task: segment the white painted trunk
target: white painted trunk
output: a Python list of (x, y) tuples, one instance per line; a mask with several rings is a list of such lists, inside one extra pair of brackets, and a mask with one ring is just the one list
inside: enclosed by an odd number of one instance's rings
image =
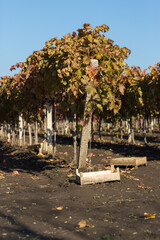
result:
[(4, 127), (2, 123), (0, 132), (1, 138), (3, 138), (4, 134)]
[(7, 142), (10, 143), (11, 141), (11, 129), (10, 124), (7, 123)]
[(69, 126), (69, 122), (67, 117), (65, 117), (65, 134), (69, 133), (68, 132)]
[(19, 117), (19, 146), (22, 146), (23, 136), (23, 122), (22, 113)]
[(38, 124), (36, 120), (34, 124), (34, 128), (35, 140), (35, 144), (39, 143), (38, 142)]
[(52, 136), (52, 107), (48, 102), (47, 104), (47, 151), (49, 155), (53, 155), (53, 151)]
[(29, 137), (29, 145), (32, 145), (32, 130), (31, 125), (32, 124), (28, 123), (28, 127)]
[(57, 131), (56, 126), (56, 104), (54, 107), (53, 123), (53, 150), (54, 156), (56, 153), (56, 129)]

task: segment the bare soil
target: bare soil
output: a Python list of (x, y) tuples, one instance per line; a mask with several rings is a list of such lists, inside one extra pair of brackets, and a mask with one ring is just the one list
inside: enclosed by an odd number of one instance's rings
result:
[(136, 145), (129, 145), (125, 142), (121, 143), (116, 139), (113, 144), (109, 142), (108, 136), (103, 136), (103, 142), (94, 141), (92, 144), (92, 164), (99, 170), (108, 168), (108, 160), (113, 157), (128, 156), (147, 156), (148, 165), (136, 168), (132, 167), (121, 168), (121, 181), (110, 182), (92, 185), (81, 186), (75, 182), (75, 169), (71, 168), (70, 164), (73, 154), (72, 141), (70, 137), (58, 136), (57, 141), (57, 153), (55, 158), (41, 157), (29, 150), (24, 148), (12, 147), (1, 141), (0, 144), (0, 239), (13, 240), (21, 239), (40, 240), (79, 240), (86, 239), (95, 240), (130, 239), (147, 240), (151, 239), (160, 240), (160, 141), (160, 133), (149, 134), (149, 145), (144, 145), (140, 135), (136, 135)]

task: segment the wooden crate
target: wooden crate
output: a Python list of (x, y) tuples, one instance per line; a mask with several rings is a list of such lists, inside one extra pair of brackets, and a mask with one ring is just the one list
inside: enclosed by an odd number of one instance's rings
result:
[(81, 185), (92, 184), (105, 182), (112, 181), (120, 181), (120, 173), (119, 168), (115, 169), (114, 170), (114, 165), (113, 167), (112, 165), (111, 170), (100, 171), (90, 172), (86, 172), (82, 173), (81, 171), (80, 174), (77, 168), (76, 171), (76, 181)]
[(110, 160), (110, 164), (112, 165), (119, 166), (133, 166), (137, 167), (141, 165), (143, 165), (147, 166), (147, 157), (123, 157), (119, 158), (114, 158)]

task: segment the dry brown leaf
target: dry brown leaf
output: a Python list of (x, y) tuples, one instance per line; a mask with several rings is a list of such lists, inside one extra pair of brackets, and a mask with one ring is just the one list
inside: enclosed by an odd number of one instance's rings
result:
[(0, 174), (0, 179), (6, 178), (4, 176), (4, 174)]
[(81, 228), (85, 228), (87, 225), (86, 220), (82, 220), (78, 223), (78, 227)]
[(135, 176), (130, 176), (123, 173), (125, 171), (122, 171), (121, 174), (122, 175), (127, 178), (131, 180), (139, 181), (139, 179), (134, 177)]
[(153, 189), (150, 187), (142, 185), (138, 185), (138, 188), (147, 189)]
[(45, 188), (49, 186), (46, 185), (39, 185), (40, 188)]
[(68, 152), (65, 152), (62, 154), (67, 155), (68, 155)]
[(35, 176), (31, 176), (32, 179), (35, 180), (39, 180), (39, 177)]

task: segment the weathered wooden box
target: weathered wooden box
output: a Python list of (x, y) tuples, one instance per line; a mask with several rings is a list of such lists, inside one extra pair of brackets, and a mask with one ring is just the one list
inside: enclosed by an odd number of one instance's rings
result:
[(141, 165), (146, 165), (147, 167), (147, 157), (123, 157), (119, 158), (116, 158), (110, 159), (110, 163), (111, 165), (120, 166), (133, 166), (137, 167)]
[(81, 185), (92, 184), (105, 182), (112, 181), (120, 181), (120, 173), (119, 168), (118, 168), (113, 171), (114, 167), (113, 166), (111, 170), (98, 171), (92, 172), (86, 172), (82, 173), (81, 171), (80, 174), (77, 168), (76, 171), (76, 181)]

